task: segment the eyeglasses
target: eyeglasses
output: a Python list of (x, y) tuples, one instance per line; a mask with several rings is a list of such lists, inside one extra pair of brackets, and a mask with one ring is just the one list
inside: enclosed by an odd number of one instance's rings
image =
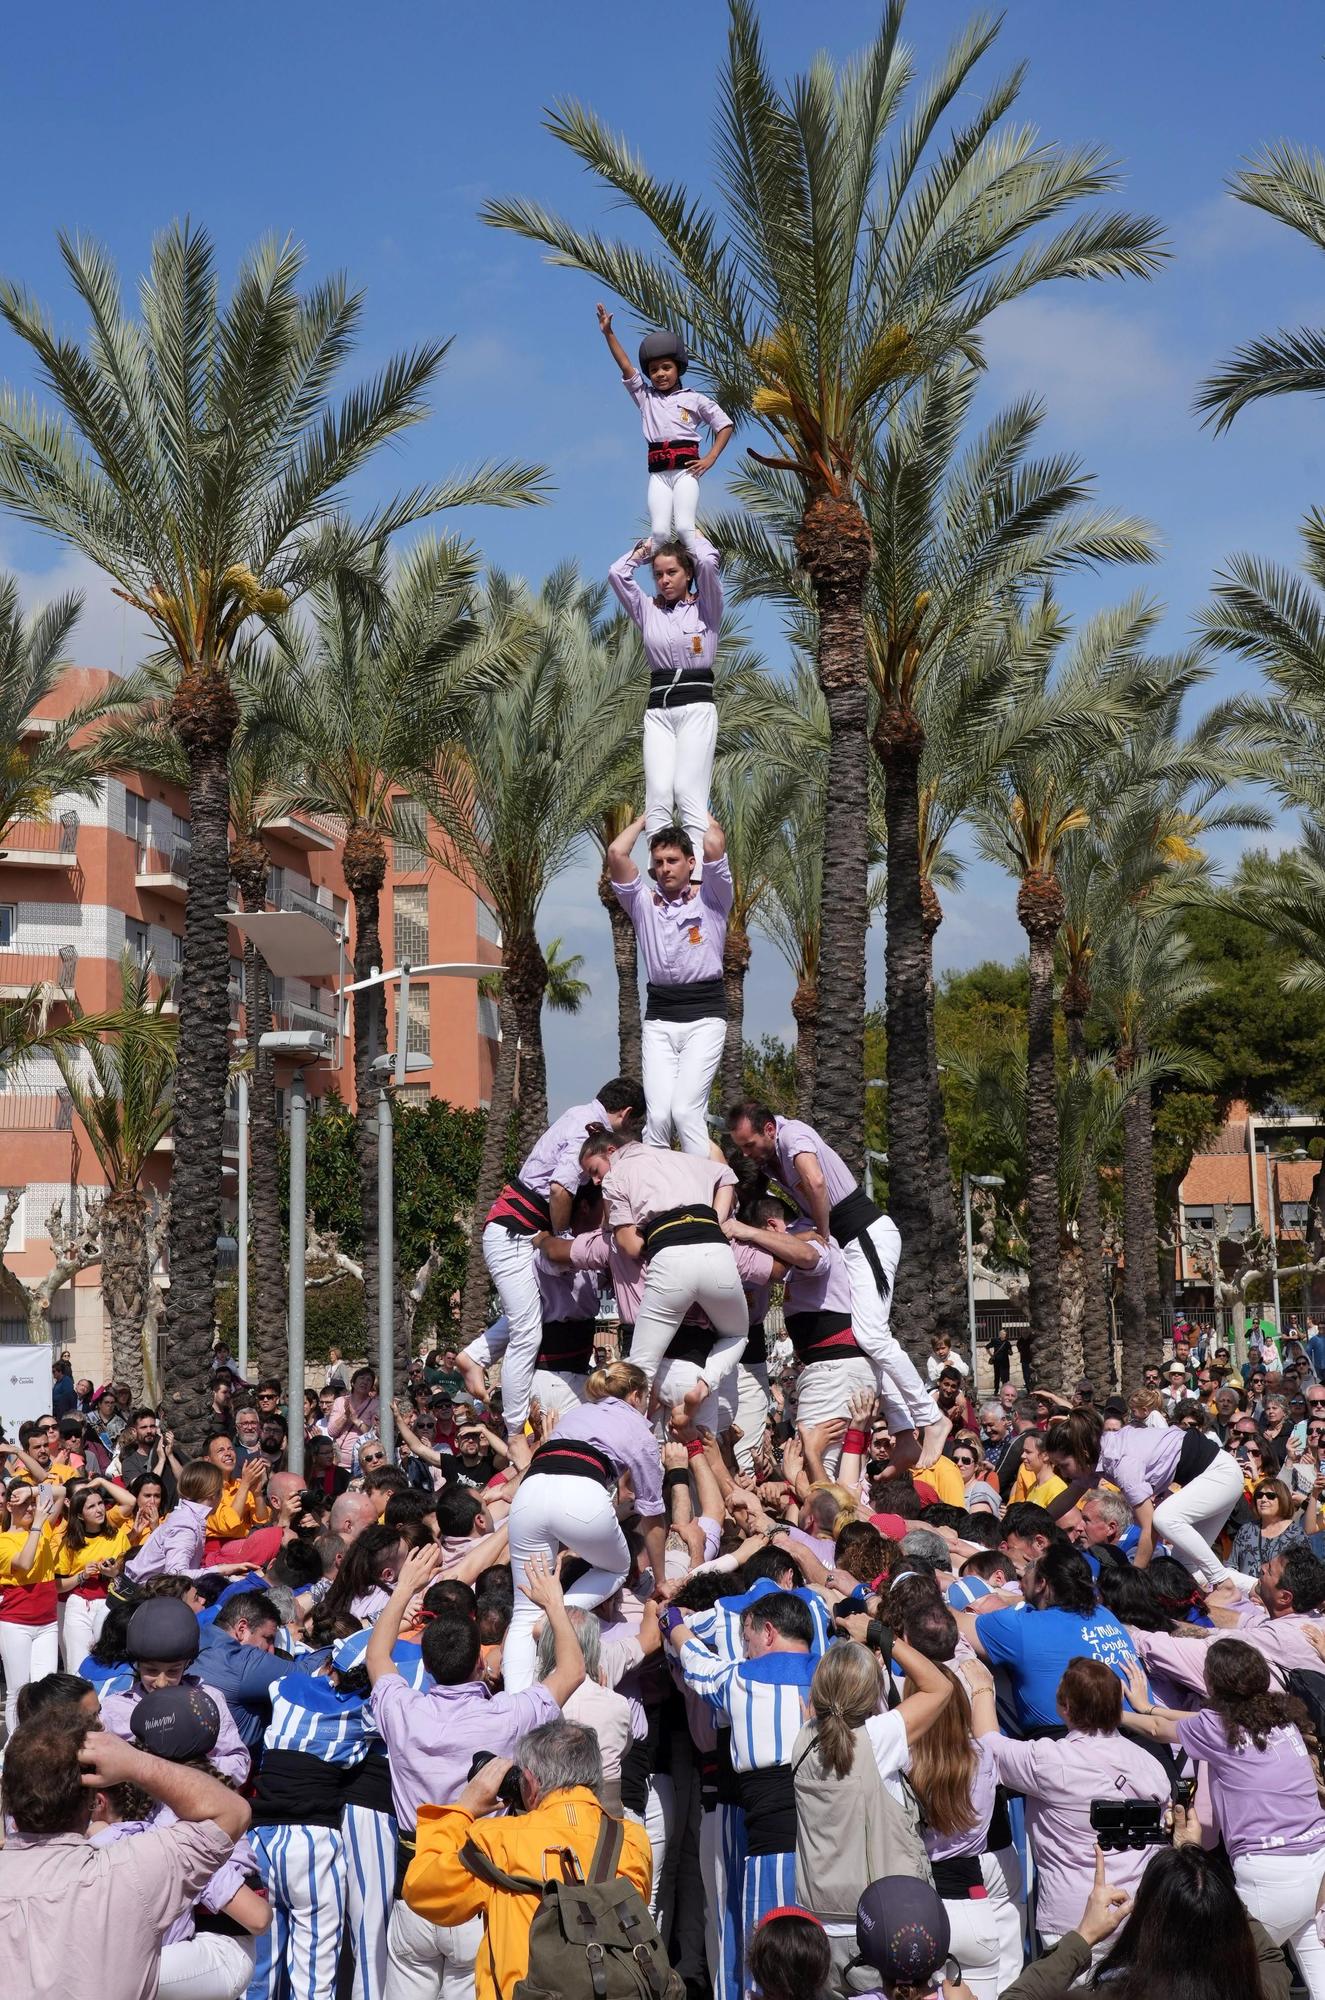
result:
[(969, 1454), (954, 1454), (954, 1463), (958, 1466), (974, 1467), (976, 1461), (974, 1457)]
[(58, 1423), (52, 1423), (38, 1425), (37, 1428), (42, 1434), (58, 1437), (60, 1432)]

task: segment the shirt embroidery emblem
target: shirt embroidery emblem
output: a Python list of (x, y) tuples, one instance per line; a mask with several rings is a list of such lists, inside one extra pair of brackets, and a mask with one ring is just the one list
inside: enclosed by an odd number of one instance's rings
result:
[(691, 924), (688, 934), (688, 941), (693, 946), (702, 944), (702, 930), (700, 924), (696, 922)]

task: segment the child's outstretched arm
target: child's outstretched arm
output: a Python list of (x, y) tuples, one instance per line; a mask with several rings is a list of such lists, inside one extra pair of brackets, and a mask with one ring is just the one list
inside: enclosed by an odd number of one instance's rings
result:
[(613, 329), (613, 317), (601, 302), (596, 307), (598, 323), (606, 341), (611, 354), (621, 371), (623, 380), (629, 382), (636, 372), (634, 364), (630, 360)]

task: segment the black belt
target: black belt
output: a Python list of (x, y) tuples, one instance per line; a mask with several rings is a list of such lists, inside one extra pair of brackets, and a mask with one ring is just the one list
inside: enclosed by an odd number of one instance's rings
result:
[(583, 1477), (591, 1479), (608, 1490), (615, 1490), (619, 1475), (615, 1463), (606, 1452), (592, 1443), (568, 1439), (559, 1441), (554, 1438), (535, 1450), (525, 1475), (526, 1479), (538, 1474)]
[(798, 1359), (803, 1363), (826, 1360), (851, 1359), (861, 1355), (862, 1351), (852, 1335), (852, 1318), (849, 1312), (821, 1310), (785, 1315), (785, 1325)]
[(371, 1752), (360, 1764), (351, 1767), (348, 1782), (344, 1789), (343, 1804), (360, 1806), (384, 1815), (394, 1815), (389, 1763), (385, 1752)]
[(588, 1373), (598, 1323), (596, 1319), (544, 1320), (537, 1365), (546, 1369), (583, 1373)]
[(659, 675), (651, 680), (647, 709), (655, 711), (702, 703), (712, 704), (715, 700), (713, 670), (705, 668), (692, 672), (685, 671), (669, 680)]
[(646, 1263), (661, 1250), (674, 1247), (727, 1242), (712, 1206), (701, 1203), (683, 1205), (657, 1213), (648, 1219), (642, 1230), (643, 1244), (642, 1257)]
[(962, 1900), (971, 1898), (973, 1894), (985, 1895), (983, 1876), (978, 1855), (961, 1855), (931, 1861), (935, 1889), (941, 1900)]
[(514, 1234), (529, 1235), (549, 1230), (551, 1226), (549, 1199), (520, 1181), (517, 1176), (507, 1183), (489, 1211), (486, 1222), (495, 1223)]
[(778, 1765), (773, 1767), (735, 1773), (738, 1795), (745, 1812), (748, 1855), (755, 1856), (788, 1853), (795, 1851), (797, 1828), (794, 1776), (791, 1765)]
[(1216, 1440), (1193, 1428), (1189, 1428), (1184, 1434), (1183, 1442), (1173, 1476), (1173, 1483), (1181, 1488), (1193, 1481), (1211, 1465), (1219, 1454), (1220, 1448)]
[(399, 1901), (403, 1897), (405, 1877), (417, 1851), (416, 1831), (401, 1828), (398, 1832), (395, 1877), (393, 1887), (393, 1900)]
[(751, 1324), (748, 1332), (746, 1349), (743, 1358), (745, 1365), (768, 1363), (767, 1337), (763, 1320)]
[(339, 1828), (350, 1774), (344, 1765), (326, 1763), (322, 1757), (311, 1754), (269, 1749), (264, 1752), (254, 1794), (253, 1819), (255, 1825), (308, 1824)]
[(617, 1328), (618, 1344), (621, 1357), (629, 1357), (635, 1327), (633, 1322), (619, 1321)]
[(712, 979), (681, 982), (646, 982), (646, 1019), (685, 1022), (708, 1018), (727, 1019), (727, 1002), (724, 981), (720, 975)]
[(693, 437), (675, 440), (659, 441), (646, 441), (648, 470), (652, 473), (683, 469), (694, 464), (700, 456), (698, 440)]
[(843, 1247), (863, 1236), (874, 1222), (880, 1219), (883, 1213), (861, 1187), (857, 1186), (830, 1207), (829, 1226), (831, 1236)]

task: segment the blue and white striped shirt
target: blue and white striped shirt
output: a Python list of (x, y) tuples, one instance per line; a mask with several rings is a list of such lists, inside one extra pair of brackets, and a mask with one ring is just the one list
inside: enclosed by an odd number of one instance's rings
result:
[(263, 1736), (264, 1748), (316, 1757), (321, 1763), (349, 1766), (359, 1763), (367, 1754), (370, 1746), (367, 1700), (364, 1696), (340, 1693), (327, 1678), (297, 1671), (285, 1675), (272, 1689), (272, 1719)]
[[(770, 1578), (758, 1578), (747, 1592), (719, 1599), (710, 1610), (685, 1614), (687, 1629), (727, 1663), (744, 1659), (741, 1623), (744, 1613), (762, 1597), (776, 1591), (778, 1587)], [(798, 1588), (786, 1594), (796, 1596), (809, 1608), (814, 1627), (811, 1657), (817, 1662), (834, 1638), (829, 1612), (822, 1598), (813, 1590)]]
[(772, 1651), (755, 1660), (722, 1661), (691, 1638), (680, 1647), (679, 1658), (686, 1685), (705, 1699), (720, 1724), (730, 1724), (732, 1767), (738, 1773), (788, 1764), (794, 1744), (808, 1713), (810, 1685), (819, 1660), (811, 1653)]

